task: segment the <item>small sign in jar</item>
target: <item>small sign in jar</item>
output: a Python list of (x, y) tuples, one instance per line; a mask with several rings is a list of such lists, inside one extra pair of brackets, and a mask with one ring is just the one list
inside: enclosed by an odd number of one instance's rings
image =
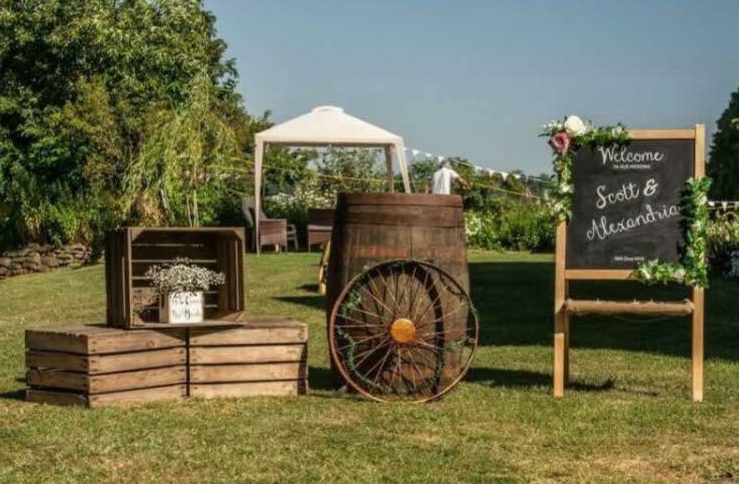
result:
[(160, 298), (161, 303), (160, 314), (160, 322), (176, 324), (191, 323), (203, 323), (203, 316), (204, 300), (202, 291), (195, 291), (193, 292), (175, 292), (166, 294), (166, 296)]

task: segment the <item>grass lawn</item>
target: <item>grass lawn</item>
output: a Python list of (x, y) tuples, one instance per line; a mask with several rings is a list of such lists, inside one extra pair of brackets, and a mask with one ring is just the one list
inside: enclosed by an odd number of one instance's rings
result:
[[(310, 395), (296, 398), (263, 398), (182, 402), (97, 410), (45, 406), (23, 402), (24, 375), (23, 334), (26, 328), (102, 322), (105, 310), (102, 266), (17, 277), (0, 282), (0, 482), (64, 481), (69, 482), (132, 481), (193, 482), (224, 481), (463, 482), (518, 481), (739, 481), (739, 283), (715, 279), (707, 295), (705, 402), (695, 405), (690, 399), (690, 327), (688, 319), (583, 318), (574, 321), (572, 343), (573, 386), (560, 401), (550, 397), (553, 267), (551, 255), (475, 253), (470, 254), (473, 298), (481, 314), (482, 345), (467, 380), (441, 402), (418, 406), (380, 405), (330, 391), (322, 298), (313, 291), (318, 253), (247, 257), (248, 307), (250, 315), (290, 315), (310, 324)], [(664, 297), (669, 289), (648, 290), (639, 284), (593, 283), (573, 287), (577, 296)]]

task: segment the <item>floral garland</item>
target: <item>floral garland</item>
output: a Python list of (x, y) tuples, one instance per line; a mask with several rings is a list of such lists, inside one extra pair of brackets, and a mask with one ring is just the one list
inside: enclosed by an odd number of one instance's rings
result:
[(567, 222), (572, 214), (572, 196), (574, 192), (574, 186), (572, 182), (572, 161), (577, 150), (584, 146), (594, 147), (626, 144), (629, 140), (629, 136), (625, 127), (620, 123), (615, 126), (595, 127), (591, 121), (585, 122), (577, 116), (571, 115), (560, 121), (553, 120), (542, 126), (541, 136), (549, 136), (549, 143), (554, 153), (553, 165), (554, 169), (554, 188), (551, 195), (552, 201), (551, 208), (557, 220)]
[(694, 287), (704, 288), (708, 286), (707, 241), (707, 229), (709, 221), (707, 202), (708, 193), (711, 183), (710, 177), (688, 180), (682, 193), (680, 205), (682, 218), (681, 227), (683, 231), (685, 243), (681, 250), (681, 263), (661, 263), (655, 260), (640, 264), (634, 273), (634, 277), (648, 284), (675, 282)]
[[(695, 287), (708, 287), (708, 269), (706, 259), (708, 214), (707, 195), (711, 181), (706, 177), (688, 180), (681, 196), (681, 214), (683, 218), (681, 223), (685, 244), (681, 251), (681, 263), (662, 263), (656, 260), (640, 264), (631, 276), (647, 284), (676, 282)], [(549, 136), (549, 144), (553, 150), (554, 184), (551, 207), (557, 221), (568, 222), (572, 214), (572, 197), (574, 190), (572, 179), (572, 161), (577, 150), (583, 146), (598, 147), (627, 144), (630, 139), (627, 129), (620, 123), (615, 126), (595, 127), (591, 121), (586, 122), (577, 116), (571, 115), (560, 121), (552, 121), (542, 126), (541, 136)]]

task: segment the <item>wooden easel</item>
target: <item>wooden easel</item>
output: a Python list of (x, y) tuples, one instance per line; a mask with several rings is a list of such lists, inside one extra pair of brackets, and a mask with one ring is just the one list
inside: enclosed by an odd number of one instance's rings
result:
[[(557, 226), (555, 260), (554, 335), (554, 354), (553, 395), (558, 398), (564, 396), (564, 389), (569, 380), (570, 323), (572, 316), (586, 314), (656, 314), (675, 317), (691, 315), (692, 321), (692, 397), (694, 401), (702, 401), (703, 395), (704, 325), (704, 288), (693, 288), (691, 300), (671, 302), (609, 302), (589, 300), (574, 300), (569, 298), (569, 280), (625, 280), (631, 277), (632, 270), (570, 270), (566, 268), (566, 250), (567, 226), (566, 222), (560, 222)], [(696, 125), (694, 129), (662, 130), (636, 130), (628, 132), (632, 139), (695, 139), (695, 159), (694, 178), (702, 178), (705, 173), (705, 125)]]

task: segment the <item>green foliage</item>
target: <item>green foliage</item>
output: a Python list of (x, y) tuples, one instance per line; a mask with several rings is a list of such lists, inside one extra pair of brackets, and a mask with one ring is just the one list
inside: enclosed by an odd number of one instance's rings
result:
[(466, 211), (465, 216), (467, 242), (470, 247), (491, 250), (513, 250), (539, 252), (553, 249), (555, 237), (554, 218), (547, 206), (523, 202), (506, 203), (499, 211)]
[(707, 173), (714, 181), (711, 191), (711, 198), (722, 200), (739, 200), (739, 88), (731, 94), (730, 103), (717, 122), (709, 154), (709, 162), (707, 168)]
[(142, 159), (141, 147), (157, 137), (164, 113), (179, 112), (193, 100), (190, 91), (196, 76), (203, 74), (214, 89), (221, 121), (232, 130), (241, 156), (251, 152), (251, 133), (265, 124), (267, 119), (252, 121), (247, 116), (234, 89), (236, 74), (232, 61), (222, 59), (226, 44), (215, 36), (214, 19), (197, 0), (133, 0), (122, 2), (99, 0), (28, 0), (21, 2), (0, 2), (0, 129), (0, 248), (33, 240), (41, 242), (94, 241), (102, 229), (126, 222), (122, 180), (132, 161)]
[[(566, 119), (561, 122), (553, 121), (545, 125), (540, 136), (549, 137), (549, 142), (553, 149), (554, 187), (551, 194), (551, 209), (559, 221), (568, 221), (572, 214), (572, 196), (574, 192), (574, 185), (572, 179), (572, 164), (574, 156), (578, 149), (586, 146), (591, 147), (615, 145), (622, 145), (628, 143), (629, 137), (628, 132), (624, 126), (620, 123), (615, 126), (596, 127), (590, 121), (584, 123), (585, 132), (576, 136), (567, 134), (565, 127)], [(553, 142), (556, 136), (564, 136), (567, 144), (558, 149)]]
[(711, 178), (704, 177), (697, 179), (692, 179), (687, 181), (681, 197), (682, 232), (685, 244), (681, 249), (681, 263), (665, 263), (655, 260), (641, 264), (634, 272), (634, 277), (648, 284), (674, 282), (680, 283), (694, 287), (708, 287), (708, 264), (707, 260), (709, 215), (707, 205), (707, 195), (711, 185)]
[[(188, 100), (178, 109), (165, 109), (152, 114), (152, 135), (144, 142), (137, 158), (129, 165), (124, 177), (124, 203), (127, 210), (135, 209), (137, 220), (146, 225), (164, 224), (199, 226), (203, 223), (213, 223), (218, 215), (210, 209), (226, 191), (226, 178), (220, 176), (224, 168), (236, 168), (239, 164), (239, 149), (233, 132), (219, 114), (220, 100), (210, 79), (203, 73), (193, 79)], [(201, 218), (201, 204), (205, 210)]]
[(735, 212), (727, 212), (719, 215), (714, 219), (709, 222), (707, 229), (707, 247), (708, 259), (711, 269), (719, 274), (728, 274), (732, 269), (732, 253), (739, 250), (739, 218)]
[(320, 154), (316, 166), (318, 173), (318, 190), (326, 195), (335, 195), (341, 192), (379, 192), (387, 190), (386, 178), (387, 170), (384, 164), (384, 154), (381, 149), (373, 148), (343, 148), (331, 147)]

